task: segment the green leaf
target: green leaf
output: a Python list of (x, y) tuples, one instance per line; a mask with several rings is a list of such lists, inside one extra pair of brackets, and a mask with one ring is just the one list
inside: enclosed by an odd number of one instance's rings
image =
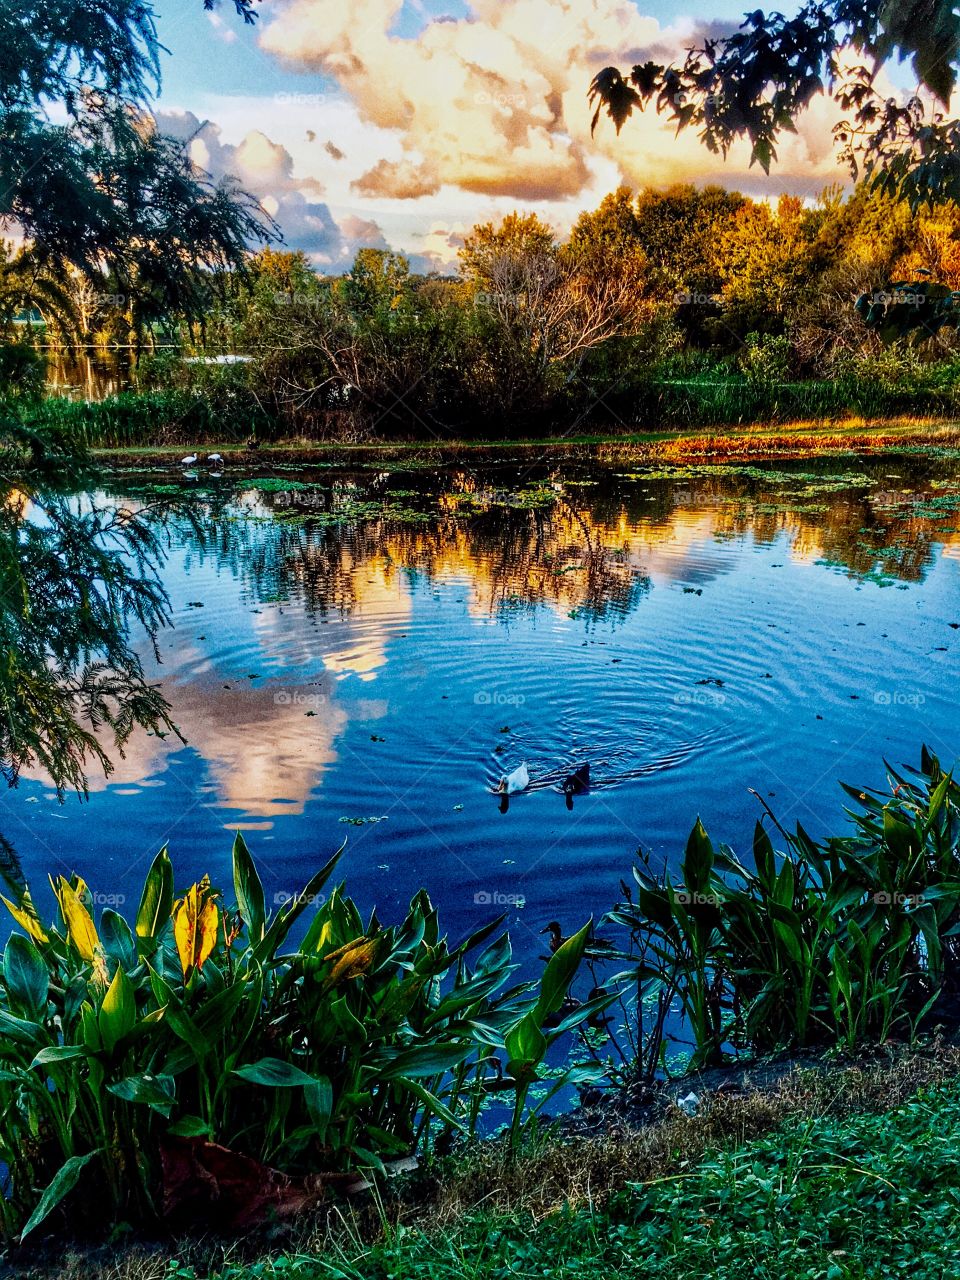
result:
[(136, 921), (137, 937), (155, 939), (169, 920), (172, 910), (174, 895), (173, 868), (165, 845), (157, 855), (146, 878)]
[(112, 1052), (118, 1042), (132, 1031), (136, 1023), (136, 1007), (134, 991), (131, 982), (122, 968), (118, 967), (113, 979), (104, 997), (98, 1016), (98, 1028), (104, 1049), (108, 1052)]
[(210, 1138), (212, 1135), (210, 1127), (200, 1117), (189, 1115), (181, 1118), (169, 1126), (166, 1131), (168, 1135), (180, 1137), (193, 1137)]
[(333, 1108), (333, 1091), (331, 1081), (325, 1076), (317, 1076), (304, 1090), (304, 1098), (311, 1121), (322, 1141), (331, 1116)]
[(460, 1122), (448, 1107), (430, 1091), (418, 1081), (412, 1078), (403, 1078), (399, 1082), (423, 1103), (426, 1108), (441, 1119), (447, 1124), (461, 1131), (466, 1131), (466, 1126)]
[(46, 1007), (49, 987), (49, 975), (41, 954), (28, 938), (19, 934), (12, 934), (7, 941), (3, 956), (3, 966), (4, 980), (9, 994), (32, 1014), (37, 1015)]
[(68, 1157), (44, 1192), (36, 1208), (28, 1220), (20, 1236), (21, 1244), (47, 1216), (69, 1193), (76, 1185), (83, 1168), (93, 1159), (103, 1153), (103, 1149), (99, 1148), (84, 1155)]
[(107, 907), (101, 915), (100, 926), (100, 936), (102, 948), (106, 956), (115, 960), (128, 972), (137, 966), (139, 959), (135, 937), (126, 921), (119, 913)]
[(169, 1075), (152, 1075), (144, 1073), (140, 1075), (127, 1077), (107, 1086), (108, 1091), (122, 1100), (146, 1105), (167, 1117), (175, 1101), (175, 1080)]
[(535, 1067), (541, 1062), (547, 1051), (547, 1042), (539, 1027), (536, 1009), (519, 1021), (508, 1033), (505, 1040), (505, 1046), (508, 1057), (507, 1071), (515, 1079), (521, 1079), (530, 1075)]
[(709, 893), (714, 857), (713, 846), (701, 821), (698, 817), (688, 839), (682, 865), (682, 872), (686, 889), (695, 893)]
[(86, 1045), (74, 1044), (49, 1046), (41, 1050), (32, 1061), (31, 1067), (49, 1066), (86, 1056), (88, 1052)]
[(426, 1078), (443, 1073), (460, 1064), (473, 1049), (472, 1043), (439, 1043), (420, 1046), (402, 1051), (395, 1057), (387, 1061), (379, 1073), (385, 1079), (394, 1079), (398, 1076), (406, 1076), (412, 1078)]
[(272, 958), (285, 939), (296, 920), (307, 907), (314, 904), (326, 882), (334, 870), (346, 846), (345, 841), (328, 862), (308, 883), (299, 895), (281, 908), (271, 922), (260, 942), (254, 946), (254, 951), (258, 960), (265, 960)]
[(242, 919), (247, 928), (251, 945), (257, 945), (263, 938), (266, 914), (263, 886), (251, 856), (241, 834), (238, 830), (235, 838), (232, 855), (234, 887), (239, 911)]
[(27, 1045), (34, 1045), (41, 1039), (42, 1029), (38, 1024), (18, 1017), (0, 1008), (0, 1038), (7, 1038), (17, 1043)]
[(233, 1073), (247, 1081), (267, 1087), (282, 1088), (309, 1086), (316, 1083), (315, 1078), (294, 1065), (276, 1058), (263, 1058), (257, 1062), (235, 1069)]
[(561, 944), (546, 966), (541, 983), (541, 992), (535, 1009), (538, 1025), (542, 1025), (546, 1018), (560, 1008), (581, 961), (593, 922), (589, 921), (578, 932)]

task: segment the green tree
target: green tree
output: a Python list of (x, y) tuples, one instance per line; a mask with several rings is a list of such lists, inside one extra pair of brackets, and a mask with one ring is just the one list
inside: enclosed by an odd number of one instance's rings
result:
[[(185, 145), (159, 134), (146, 107), (159, 82), (158, 44), (152, 8), (141, 0), (106, 0), (79, 5), (73, 0), (26, 0), (0, 7), (0, 228), (15, 227), (28, 238), (37, 257), (98, 273), (107, 264), (131, 295), (139, 290), (143, 299), (131, 320), (135, 334), (162, 308), (196, 314), (206, 302), (210, 275), (227, 268), (242, 269), (248, 243), (271, 234), (257, 203), (228, 179), (216, 184), (191, 162)], [(238, 9), (247, 15), (250, 6), (238, 0)], [(52, 107), (63, 121), (52, 123)]]

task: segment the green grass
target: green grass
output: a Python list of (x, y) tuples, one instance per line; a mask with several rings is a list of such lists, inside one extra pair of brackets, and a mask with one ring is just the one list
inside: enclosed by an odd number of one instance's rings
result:
[(409, 1227), (391, 1228), (380, 1242), (367, 1248), (354, 1236), (306, 1254), (286, 1254), (204, 1273), (170, 1260), (169, 1280), (193, 1280), (203, 1274), (223, 1280), (265, 1280), (269, 1277), (294, 1277), (298, 1280), (529, 1280), (609, 1280), (614, 1275), (656, 1280), (879, 1280), (888, 1277), (935, 1280), (960, 1274), (960, 1084), (956, 1081), (923, 1091), (893, 1112), (789, 1121), (764, 1137), (680, 1165), (675, 1173), (616, 1193), (602, 1209), (561, 1209), (536, 1222), (528, 1216), (473, 1213), (449, 1229), (424, 1232)]
[[(601, 1210), (562, 1210), (537, 1223), (524, 1216), (493, 1216), (476, 1213), (452, 1231), (392, 1230), (381, 1243), (366, 1249), (356, 1241), (312, 1256), (291, 1254), (218, 1272), (224, 1280), (257, 1280), (271, 1276), (295, 1276), (300, 1280), (504, 1280), (508, 1277), (605, 1280), (618, 1275), (675, 1280), (756, 1280), (760, 1277), (789, 1277), (793, 1280), (863, 1280), (900, 1276), (929, 1280), (960, 1274), (960, 1085), (955, 1082), (920, 1095), (890, 1114), (790, 1122), (765, 1138), (719, 1153), (666, 1178), (619, 1193)], [(169, 1280), (193, 1280), (197, 1272), (171, 1261)]]

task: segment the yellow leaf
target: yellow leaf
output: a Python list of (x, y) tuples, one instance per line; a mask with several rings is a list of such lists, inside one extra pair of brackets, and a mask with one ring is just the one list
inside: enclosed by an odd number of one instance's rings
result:
[(195, 883), (187, 892), (184, 897), (174, 908), (174, 937), (185, 980), (193, 966), (196, 932), (198, 887)]
[(328, 990), (339, 983), (358, 976), (368, 971), (376, 955), (377, 943), (375, 939), (358, 938), (331, 953), (326, 958), (333, 966), (323, 987)]
[(209, 897), (204, 904), (199, 916), (197, 931), (195, 958), (197, 968), (202, 969), (203, 964), (212, 953), (216, 943), (218, 924), (218, 912), (216, 904), (213, 898)]
[(218, 923), (218, 912), (214, 896), (211, 892), (209, 877), (205, 876), (198, 884), (193, 885), (175, 906), (173, 914), (174, 926), (174, 936), (184, 978), (188, 979), (194, 967), (201, 968), (206, 959), (211, 955), (216, 943)]
[(99, 938), (92, 918), (72, 886), (61, 876), (54, 887), (67, 928), (69, 939), (81, 957), (88, 962), (92, 963), (99, 945)]
[(0, 899), (16, 921), (35, 941), (46, 944), (49, 940), (49, 936), (36, 916), (24, 909), (13, 904), (4, 897), (0, 896)]

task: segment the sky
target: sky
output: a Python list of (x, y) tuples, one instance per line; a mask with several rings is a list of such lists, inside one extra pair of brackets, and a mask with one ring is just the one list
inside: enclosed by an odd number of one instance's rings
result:
[(198, 0), (156, 0), (160, 40), (168, 48), (156, 114), (163, 130), (189, 139), (193, 158), (216, 177), (232, 172), (280, 224), (287, 248), (302, 249), (320, 271), (342, 271), (360, 246), (387, 247), (407, 253), (414, 269), (448, 272), (455, 267), (457, 250), (471, 227), (517, 210), (536, 213), (564, 235), (580, 212), (623, 183), (634, 188), (680, 181), (716, 182), (761, 197), (787, 191), (808, 198), (846, 175), (837, 165), (831, 135), (835, 107), (820, 99), (805, 113), (796, 136), (786, 138), (771, 178), (749, 165), (745, 146), (721, 160), (703, 149), (693, 133), (680, 136), (650, 108), (627, 123), (619, 137), (605, 118), (591, 139), (587, 87), (596, 70), (611, 64), (626, 68), (641, 60), (676, 56), (711, 30), (729, 29), (743, 19), (741, 0), (386, 0), (262, 0), (255, 25), (244, 25), (229, 0), (209, 14)]

